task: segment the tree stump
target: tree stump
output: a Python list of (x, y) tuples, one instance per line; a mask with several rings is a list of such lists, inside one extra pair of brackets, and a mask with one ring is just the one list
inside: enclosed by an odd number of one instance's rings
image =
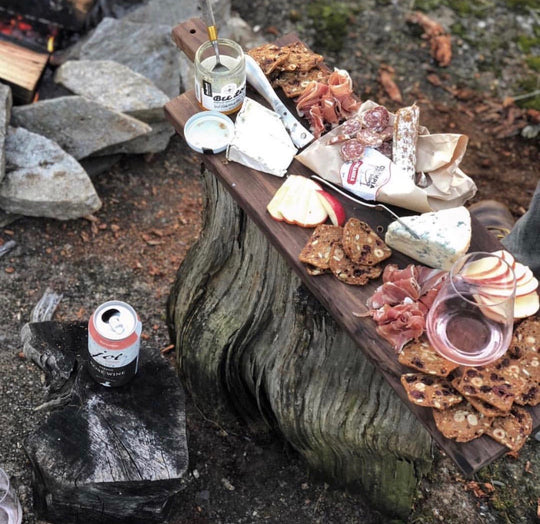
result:
[(418, 479), (431, 467), (431, 437), (346, 333), (307, 290), (277, 251), (210, 172), (203, 171), (206, 199), (202, 234), (180, 267), (168, 301), (168, 323), (175, 346), (179, 373), (195, 401), (207, 415), (225, 423), (238, 415), (253, 428), (278, 429), (313, 469), (335, 484), (359, 488), (382, 511), (402, 517), (408, 515)]
[(38, 515), (51, 522), (97, 524), (142, 524), (162, 522), (166, 519), (172, 498), (185, 487), (184, 475), (187, 469), (188, 460), (185, 424), (184, 394), (176, 373), (158, 352), (141, 347), (138, 374), (127, 384), (118, 388), (107, 388), (95, 382), (87, 371), (87, 328), (85, 324), (47, 321), (26, 323), (21, 332), (25, 355), (47, 373), (47, 382), (52, 398), (47, 405), (59, 408), (52, 411), (44, 423), (25, 440), (25, 448), (34, 469), (34, 501)]

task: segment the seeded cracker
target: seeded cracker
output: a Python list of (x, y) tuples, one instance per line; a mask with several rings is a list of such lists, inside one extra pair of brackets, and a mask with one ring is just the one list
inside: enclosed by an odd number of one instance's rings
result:
[(281, 47), (282, 51), (286, 51), (289, 53), (286, 61), (280, 65), (280, 69), (286, 71), (291, 71), (306, 72), (323, 62), (324, 58), (322, 55), (313, 52), (304, 44), (300, 41)]
[(468, 399), (469, 403), (478, 411), (484, 415), (488, 417), (495, 417), (504, 416), (508, 414), (507, 412), (504, 412), (496, 408), (490, 404), (482, 400), (480, 400), (474, 397), (470, 396)]
[(515, 357), (518, 357), (527, 352), (540, 353), (540, 317), (526, 318), (515, 330), (508, 350), (509, 354)]
[(540, 357), (538, 354), (531, 352), (527, 352), (521, 357), (513, 362), (519, 367), (521, 376), (525, 378), (526, 382), (522, 392), (516, 396), (515, 404), (537, 406), (540, 402)]
[(340, 241), (342, 236), (342, 227), (322, 224), (316, 227), (309, 240), (302, 250), (299, 256), (300, 261), (312, 267), (324, 270), (329, 270), (330, 254), (333, 244)]
[(501, 371), (492, 366), (487, 367), (469, 368), (465, 370), (459, 382), (453, 383), (454, 387), (464, 396), (468, 398), (472, 396), (479, 400), (483, 400), (501, 411), (505, 412), (509, 411), (517, 395), (521, 394), (527, 382), (520, 377), (513, 379), (507, 379)]
[(409, 373), (401, 376), (401, 382), (407, 394), (410, 401), (415, 404), (426, 407), (432, 407), (438, 409), (446, 409), (456, 404), (459, 404), (463, 399), (445, 379), (441, 377), (436, 377), (419, 373)]
[(446, 377), (452, 371), (458, 367), (458, 364), (453, 363), (438, 354), (433, 348), (425, 336), (418, 340), (413, 340), (406, 344), (398, 356), (398, 361), (404, 365), (430, 375), (434, 375), (442, 377)]
[(275, 70), (280, 71), (280, 67), (286, 62), (289, 56), (290, 52), (284, 48), (281, 48), (274, 44), (264, 44), (247, 52), (259, 65), (266, 76), (271, 75)]
[(374, 265), (388, 258), (392, 253), (390, 249), (373, 230), (368, 224), (355, 218), (350, 218), (344, 226), (343, 237), (343, 249), (350, 259), (357, 264), (368, 265)]
[(356, 264), (348, 258), (343, 249), (341, 243), (335, 243), (332, 247), (329, 265), (331, 271), (339, 280), (347, 284), (354, 285), (365, 285), (370, 279), (379, 277), (382, 272), (382, 266), (371, 266)]
[(455, 439), (458, 442), (467, 442), (476, 438), (484, 434), (489, 427), (493, 419), (480, 413), (468, 403), (462, 403), (445, 410), (433, 410), (433, 414), (436, 425), (439, 431), (447, 438)]
[(496, 441), (506, 446), (513, 451), (517, 451), (521, 448), (532, 431), (533, 423), (531, 415), (523, 408), (513, 407), (510, 414), (503, 417), (496, 417), (493, 421), (490, 428), (486, 429), (486, 433)]

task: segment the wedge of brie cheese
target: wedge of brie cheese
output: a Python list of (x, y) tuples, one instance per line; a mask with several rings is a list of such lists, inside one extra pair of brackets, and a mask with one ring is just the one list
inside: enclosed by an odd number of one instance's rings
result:
[(284, 125), (276, 113), (253, 100), (246, 97), (236, 119), (233, 137), (227, 149), (226, 158), (257, 170), (277, 176), (284, 176), (297, 151)]
[(445, 270), (449, 270), (455, 261), (467, 252), (471, 239), (471, 218), (469, 212), (464, 206), (427, 213), (414, 216), (402, 217), (401, 221), (417, 234), (419, 238), (415, 238), (400, 222), (394, 221), (388, 227), (385, 237), (385, 241), (388, 246), (409, 256), (424, 265)]

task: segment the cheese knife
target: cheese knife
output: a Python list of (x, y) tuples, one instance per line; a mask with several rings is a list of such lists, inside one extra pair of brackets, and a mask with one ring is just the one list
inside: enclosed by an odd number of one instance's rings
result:
[(354, 202), (360, 205), (378, 210), (384, 210), (389, 214), (411, 234), (415, 239), (420, 239), (419, 235), (406, 224), (401, 220), (399, 216), (386, 206), (380, 203), (371, 204), (364, 201), (358, 198), (353, 196), (335, 184), (317, 175), (312, 175), (309, 177), (333, 189), (340, 194)]
[(295, 146), (300, 149), (304, 147), (314, 140), (314, 136), (300, 123), (279, 98), (272, 87), (266, 76), (256, 61), (249, 55), (245, 54), (246, 70), (246, 76), (247, 80), (260, 95), (271, 105), (273, 109), (278, 115), (285, 126)]

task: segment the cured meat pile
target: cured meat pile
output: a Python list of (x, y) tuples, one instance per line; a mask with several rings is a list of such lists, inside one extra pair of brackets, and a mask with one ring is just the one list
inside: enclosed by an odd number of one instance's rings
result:
[(447, 274), (445, 271), (412, 264), (401, 270), (396, 264), (388, 264), (385, 268), (383, 274), (383, 283), (367, 301), (367, 305), (370, 309), (369, 313), (377, 325), (377, 331), (379, 335), (392, 344), (398, 354), (404, 345), (409, 341), (420, 337), (424, 331), (425, 325), (425, 317), (435, 298)]
[(362, 158), (366, 147), (371, 147), (377, 149), (386, 156), (392, 159), (392, 139), (394, 134), (393, 117), (384, 106), (379, 105), (347, 120), (341, 126), (340, 133), (328, 140), (327, 145), (341, 144), (340, 155), (344, 161), (353, 161)]
[(309, 121), (311, 130), (315, 138), (319, 138), (325, 130), (336, 126), (357, 112), (361, 102), (353, 95), (352, 86), (352, 81), (347, 71), (335, 69), (329, 76), (326, 83), (315, 81), (310, 82), (296, 101), (296, 108), (299, 115), (304, 117)]

